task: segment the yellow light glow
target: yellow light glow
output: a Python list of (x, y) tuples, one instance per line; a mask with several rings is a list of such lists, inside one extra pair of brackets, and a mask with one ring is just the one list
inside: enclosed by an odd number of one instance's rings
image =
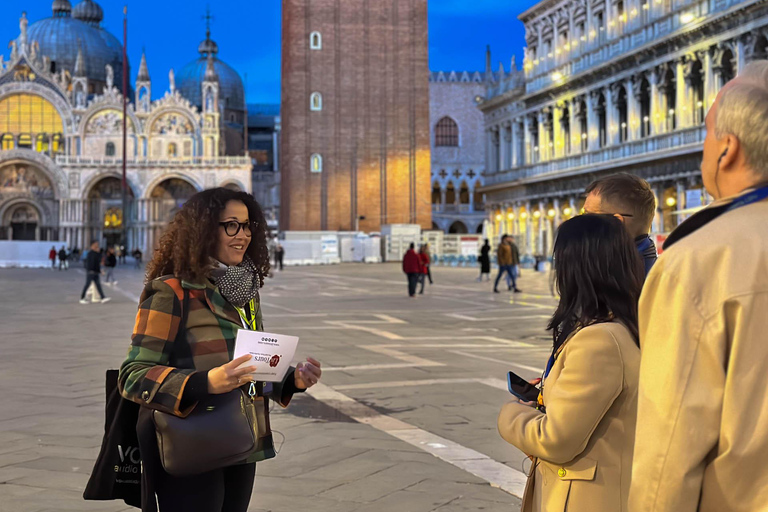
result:
[(622, 128), (626, 128), (627, 127), (627, 123), (626, 122), (622, 122), (621, 125)]
[(534, 65), (538, 65), (539, 63), (539, 59), (535, 59), (537, 60), (534, 60)]
[(583, 43), (584, 40), (585, 42), (587, 38), (585, 37), (587, 36), (581, 36), (580, 39)]
[(596, 37), (596, 32), (595, 30), (591, 30), (589, 33), (590, 37), (592, 38)]
[(582, 133), (581, 136), (582, 139), (587, 139), (588, 135), (586, 133)]
[(534, 219), (535, 218), (539, 218), (541, 216), (541, 212), (537, 210), (533, 212)]
[(515, 215), (513, 212), (509, 212), (507, 216), (509, 220), (510, 220), (514, 219)]
[(703, 103), (702, 101), (698, 101), (697, 103), (697, 107), (701, 108), (702, 106), (703, 108)]
[(564, 46), (565, 51), (570, 50), (570, 44), (568, 43), (567, 42)]
[(585, 214), (585, 208), (581, 208), (580, 213), (581, 215)]
[(633, 8), (630, 14), (631, 14), (632, 17), (635, 17), (638, 13), (637, 9), (635, 8)]
[(641, 7), (645, 10), (648, 10), (649, 9), (649, 5), (650, 4), (646, 3)]
[(649, 116), (644, 116), (643, 120), (645, 121), (643, 122), (648, 122), (649, 120)]
[(671, 207), (675, 206), (677, 202), (675, 198), (673, 197), (668, 197), (666, 200), (666, 202), (667, 206)]
[(566, 216), (570, 216), (572, 212), (572, 210), (570, 207), (566, 207), (563, 211), (563, 214)]
[(520, 215), (521, 219), (525, 220), (528, 216), (527, 212), (523, 211)]
[(675, 112), (674, 109), (670, 109), (669, 112), (670, 115), (674, 115)]
[(552, 57), (552, 53), (550, 51), (547, 55), (548, 58), (551, 58)]
[(560, 53), (562, 52), (558, 49), (559, 50), (556, 50), (555, 54), (558, 55), (562, 54)]
[(563, 78), (563, 74), (560, 72), (554, 72), (553, 74), (552, 72), (551, 78), (553, 82), (558, 82), (562, 80)]
[(502, 217), (501, 213), (496, 215), (496, 220), (499, 221), (501, 221)]
[(691, 13), (685, 13), (681, 15), (680, 19), (681, 23), (685, 24), (689, 23), (695, 19), (694, 15)]
[(625, 22), (627, 21), (627, 17), (626, 13), (624, 14), (620, 17), (621, 21)]
[(548, 217), (552, 218), (554, 217), (556, 213), (554, 209), (549, 209), (547, 213)]
[(615, 25), (614, 21), (610, 21), (612, 22), (609, 22), (609, 27), (611, 27), (611, 28), (615, 26)]

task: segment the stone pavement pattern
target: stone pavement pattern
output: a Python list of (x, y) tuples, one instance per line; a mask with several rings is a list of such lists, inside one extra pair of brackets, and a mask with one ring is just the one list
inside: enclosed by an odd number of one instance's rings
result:
[[(299, 359), (312, 354), (324, 363), (323, 385), (296, 397), (288, 409), (273, 408), (273, 423), (280, 452), (277, 458), (259, 464), (250, 510), (280, 512), (308, 508), (314, 512), (377, 511), (418, 512), (519, 511), (525, 456), (499, 438), (495, 425), (499, 408), (509, 398), (504, 378), (508, 368), (525, 377), (537, 377), (545, 362), (551, 342), (544, 328), (555, 303), (549, 292), (548, 276), (525, 270), (520, 285), (525, 294), (492, 294), (490, 283), (476, 283), (476, 269), (434, 268), (435, 283), (419, 299), (409, 299), (398, 264), (288, 268), (268, 281), (262, 295), (266, 331), (300, 335)], [(119, 266), (117, 287), (104, 287), (112, 303), (81, 305), (77, 301), (85, 278), (81, 270), (0, 270), (0, 281), (5, 292), (0, 300), (0, 390), (0, 512), (34, 512), (76, 510), (135, 511), (120, 502), (84, 502), (81, 496), (103, 435), (104, 369), (119, 366), (127, 350), (142, 279), (140, 271)]]

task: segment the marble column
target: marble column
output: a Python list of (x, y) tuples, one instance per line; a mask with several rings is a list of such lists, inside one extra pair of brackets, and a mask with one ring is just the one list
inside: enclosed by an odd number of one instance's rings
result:
[(565, 155), (565, 135), (562, 122), (563, 112), (563, 108), (560, 106), (553, 106), (553, 134), (554, 136), (552, 152), (553, 158), (560, 158)]
[(570, 150), (569, 154), (574, 155), (581, 153), (581, 123), (580, 123), (577, 110), (580, 108), (580, 102), (578, 98), (575, 98), (569, 102), (569, 126), (570, 134), (569, 136)]
[(606, 88), (605, 92), (606, 100), (606, 125), (607, 133), (606, 140), (608, 146), (618, 144), (618, 137), (619, 129), (617, 105), (618, 105), (618, 94), (616, 94), (616, 88), (612, 86)]
[(684, 63), (684, 57), (675, 61), (676, 92), (676, 103), (675, 107), (676, 129), (687, 128), (690, 124), (689, 119), (690, 111), (688, 99), (688, 94), (689, 88), (685, 80)]
[(541, 161), (548, 159), (547, 134), (547, 130), (545, 124), (545, 116), (543, 111), (539, 111), (537, 114), (538, 118), (538, 142), (537, 140), (539, 159)]
[(712, 60), (712, 51), (708, 49), (697, 52), (697, 56), (702, 63), (704, 73), (702, 78), (704, 81), (704, 115), (713, 103), (716, 95), (715, 88), (715, 79)]
[(500, 143), (502, 146), (502, 164), (501, 168), (504, 170), (509, 170), (512, 166), (512, 143), (511, 124), (509, 121), (505, 121), (501, 127), (501, 132)]
[(526, 114), (523, 118), (523, 151), (521, 155), (524, 164), (528, 165), (534, 162), (533, 153), (533, 143), (531, 135), (530, 116)]
[(597, 104), (600, 91), (596, 90), (597, 91), (592, 91), (586, 95), (588, 134), (588, 151), (595, 151), (599, 149), (600, 145), (600, 134), (599, 119), (597, 111)]

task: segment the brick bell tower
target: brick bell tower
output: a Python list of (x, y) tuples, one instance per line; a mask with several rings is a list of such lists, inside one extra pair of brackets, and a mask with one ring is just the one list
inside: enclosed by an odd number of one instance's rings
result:
[(281, 230), (353, 230), (358, 222), (361, 230), (377, 232), (382, 224), (412, 223), (431, 228), (427, 0), (283, 0), (281, 140)]

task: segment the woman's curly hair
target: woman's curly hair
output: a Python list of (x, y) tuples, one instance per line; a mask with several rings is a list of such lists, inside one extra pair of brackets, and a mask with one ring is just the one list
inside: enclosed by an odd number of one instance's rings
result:
[(219, 236), (218, 232), (221, 212), (229, 201), (241, 201), (247, 207), (252, 225), (252, 237), (246, 253), (254, 263), (262, 287), (270, 269), (269, 256), (267, 242), (268, 230), (262, 209), (250, 194), (219, 187), (200, 192), (191, 197), (175, 215), (173, 219), (160, 238), (159, 243), (147, 268), (146, 280), (150, 281), (162, 276), (171, 275), (188, 281), (199, 282), (208, 277), (213, 265), (212, 259), (215, 254)]

